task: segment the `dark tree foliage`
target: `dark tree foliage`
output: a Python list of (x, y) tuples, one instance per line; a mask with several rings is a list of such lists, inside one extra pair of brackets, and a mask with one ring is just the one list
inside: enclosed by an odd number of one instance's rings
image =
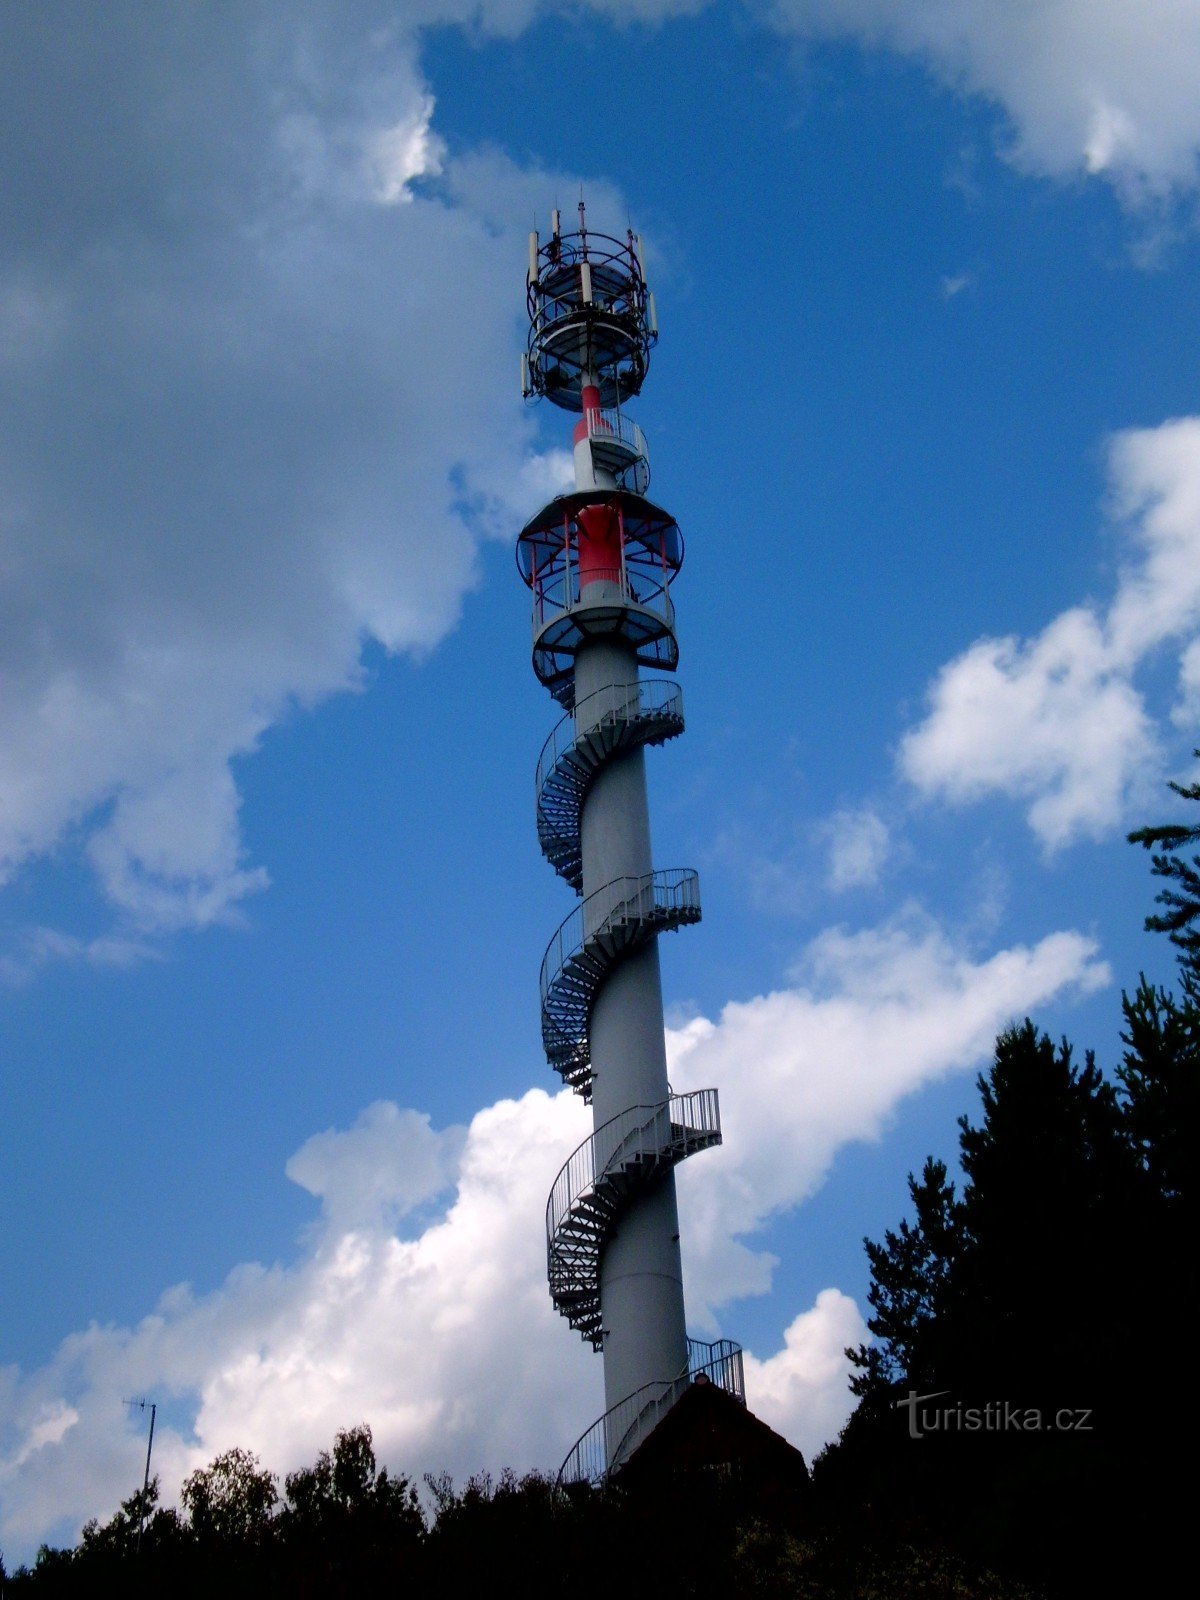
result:
[[(1142, 1265), (1139, 1287), (1147, 1307), (1155, 1306), (1163, 1327), (1148, 1373), (1152, 1403), (1192, 1429), (1196, 1421), (1188, 1387), (1184, 1405), (1172, 1391), (1177, 1369), (1159, 1353), (1177, 1331), (1194, 1324), (1197, 1290), (1193, 1167), (1200, 1074), (1200, 855), (1185, 859), (1179, 851), (1200, 841), (1200, 823), (1162, 825), (1137, 831), (1129, 839), (1153, 851), (1152, 872), (1169, 883), (1157, 898), (1165, 913), (1145, 919), (1148, 931), (1166, 932), (1178, 951), (1179, 995), (1151, 985), (1142, 974), (1135, 994), (1123, 997), (1125, 1051), (1117, 1072), (1123, 1098), (1126, 1135), (1138, 1168), (1139, 1184), (1134, 1206)], [(1200, 801), (1200, 785), (1169, 785), (1183, 800)]]
[[(1151, 872), (1169, 882), (1156, 898), (1165, 909), (1161, 914), (1148, 916), (1145, 923), (1147, 930), (1165, 932), (1180, 950), (1193, 978), (1200, 969), (1200, 854), (1187, 859), (1179, 851), (1200, 842), (1200, 824), (1162, 824), (1142, 828), (1128, 835), (1129, 840), (1153, 852)], [(1200, 783), (1184, 786), (1172, 782), (1169, 786), (1182, 799), (1200, 801)], [(1192, 753), (1200, 759), (1200, 749)]]
[(263, 1469), (256, 1456), (244, 1449), (236, 1447), (218, 1456), (208, 1467), (192, 1473), (182, 1484), (181, 1496), (192, 1534), (203, 1544), (220, 1545), (261, 1543), (268, 1534), (272, 1509), (278, 1498), (273, 1474)]
[[(1145, 981), (1122, 998), (1124, 1055), (1110, 1081), (1089, 1054), (1079, 1066), (1067, 1041), (1056, 1046), (1029, 1021), (1000, 1034), (990, 1070), (978, 1080), (982, 1116), (960, 1119), (961, 1195), (938, 1160), (928, 1160), (919, 1180), (909, 1176), (911, 1218), (866, 1247), (871, 1268), (871, 1343), (850, 1352), (859, 1404), (837, 1444), (815, 1462), (814, 1479), (828, 1501), (949, 1538), (956, 1547), (1042, 1577), (1064, 1595), (1122, 1582), (1134, 1592), (1157, 1581), (1183, 1524), (1178, 1474), (1172, 1464), (1181, 1436), (1191, 1443), (1195, 1419), (1182, 1353), (1194, 1319), (1195, 1277), (1189, 1154), (1194, 1143), (1200, 1039), (1200, 856), (1185, 862), (1178, 849), (1200, 839), (1200, 826), (1143, 829), (1130, 838), (1159, 850), (1152, 870), (1170, 881), (1146, 926), (1168, 934), (1180, 952), (1178, 996)], [(1039, 1429), (1003, 1424), (1005, 1403), (1043, 1419)], [(1200, 799), (1200, 787), (1174, 788), (1184, 799)], [(909, 1403), (913, 1394), (936, 1396), (920, 1409)], [(1070, 1410), (1073, 1428), (1058, 1426), (1059, 1413)], [(963, 1419), (971, 1410), (983, 1416), (972, 1428)]]
[[(965, 1183), (959, 1199), (943, 1162), (928, 1159), (920, 1180), (909, 1179), (914, 1218), (866, 1246), (872, 1270), (869, 1327), (875, 1341), (851, 1354), (859, 1371), (851, 1386), (876, 1413), (891, 1409), (904, 1390), (953, 1387), (960, 1398), (1018, 1396), (1032, 1405), (1086, 1379), (1094, 1403), (1097, 1382), (1113, 1357), (1105, 1346), (1110, 1317), (1108, 1272), (1119, 1266), (1134, 1164), (1123, 1136), (1117, 1097), (1090, 1057), (1078, 1068), (1066, 1041), (1057, 1047), (1028, 1020), (1000, 1034), (991, 1070), (977, 1080), (984, 1114), (978, 1126), (960, 1118), (960, 1157)], [(1090, 1329), (1086, 1348), (1078, 1338), (1081, 1324)]]
[(928, 1158), (919, 1183), (910, 1173), (908, 1181), (915, 1221), (902, 1220), (896, 1232), (887, 1231), (882, 1244), (864, 1241), (873, 1274), (868, 1298), (873, 1314), (868, 1324), (876, 1342), (853, 1351), (852, 1359), (861, 1371), (851, 1379), (851, 1390), (871, 1407), (881, 1401), (890, 1406), (893, 1391), (903, 1381), (919, 1385), (933, 1380), (928, 1347), (941, 1324), (957, 1236), (962, 1224), (962, 1204), (955, 1199), (955, 1186), (948, 1181), (945, 1163)]
[(1200, 1007), (1194, 974), (1185, 972), (1182, 978), (1183, 1002), (1141, 977), (1135, 995), (1123, 999), (1125, 1053), (1117, 1072), (1124, 1099), (1125, 1133), (1143, 1178), (1148, 1202), (1174, 1219), (1174, 1227), (1182, 1224), (1185, 1207), (1191, 1208), (1194, 1179), (1188, 1157), (1196, 1122), (1197, 1087), (1200, 1082)]
[(289, 1474), (285, 1480), (286, 1503), (276, 1522), (276, 1538), (305, 1569), (305, 1579), (313, 1593), (336, 1593), (352, 1579), (357, 1584), (379, 1583), (413, 1569), (425, 1532), (425, 1521), (415, 1487), (406, 1478), (392, 1478), (385, 1469), (377, 1469), (371, 1428), (362, 1424), (337, 1434), (332, 1455), (321, 1451), (314, 1466)]
[(159, 1507), (159, 1480), (156, 1474), (143, 1490), (139, 1490), (124, 1501), (111, 1519), (102, 1525), (95, 1519), (89, 1520), (82, 1529), (79, 1556), (97, 1567), (117, 1568), (127, 1560), (138, 1555), (142, 1547), (155, 1551), (170, 1547), (178, 1548), (184, 1537), (183, 1524), (174, 1509)]
[(338, 1433), (332, 1454), (321, 1452), (313, 1466), (287, 1476), (284, 1503), (280, 1507), (275, 1477), (246, 1449), (229, 1450), (186, 1479), (180, 1492), (184, 1515), (158, 1506), (158, 1478), (124, 1502), (108, 1523), (88, 1522), (75, 1550), (40, 1550), (33, 1572), (19, 1572), (7, 1587), (15, 1595), (91, 1595), (113, 1589), (132, 1594), (325, 1596), (334, 1597), (389, 1592), (402, 1580), (417, 1574), (416, 1558), (426, 1534), (425, 1521), (413, 1485), (376, 1468), (370, 1428), (364, 1424)]
[[(263, 1521), (247, 1516), (217, 1540), (174, 1518), (171, 1540), (150, 1539), (149, 1527), (138, 1557), (127, 1536), (142, 1508), (136, 1496), (102, 1529), (95, 1525), (76, 1551), (43, 1551), (33, 1572), (23, 1572), (8, 1586), (14, 1596), (168, 1595), (173, 1596), (404, 1597), (417, 1600), (497, 1593), (533, 1600), (558, 1600), (562, 1595), (619, 1593), (633, 1600), (735, 1600), (739, 1597), (807, 1597), (811, 1600), (884, 1600), (1034, 1600), (1029, 1590), (983, 1571), (939, 1540), (921, 1542), (826, 1525), (813, 1516), (808, 1496), (771, 1497), (769, 1513), (757, 1487), (721, 1475), (701, 1474), (684, 1481), (640, 1480), (636, 1492), (579, 1487), (567, 1493), (543, 1474), (476, 1476), (458, 1490), (446, 1474), (428, 1478), (430, 1514), (423, 1516), (409, 1484), (376, 1471), (369, 1430), (363, 1426), (339, 1434), (333, 1451), (285, 1479), (286, 1503)], [(261, 1468), (250, 1458), (233, 1463), (233, 1481), (253, 1484), (253, 1504), (262, 1503)], [(223, 1482), (231, 1476), (229, 1462), (221, 1458), (204, 1472)]]

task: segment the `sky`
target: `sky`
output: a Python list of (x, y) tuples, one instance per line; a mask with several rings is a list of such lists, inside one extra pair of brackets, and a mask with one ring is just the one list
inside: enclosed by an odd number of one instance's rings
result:
[(154, 1459), (168, 1503), (187, 1472), (237, 1443), (282, 1474), (364, 1419), (394, 1471), (554, 1468), (603, 1406), (599, 1361), (551, 1310), (544, 1277), (544, 1197), (589, 1122), (540, 1054), (536, 974), (545, 943), (573, 903), (536, 848), (532, 772), (558, 711), (530, 672), (528, 598), (512, 562), (516, 531), (567, 479), (570, 418), (519, 397), (528, 231), (585, 194), (592, 226), (642, 231), (662, 336), (634, 414), (649, 439), (653, 497), (679, 519), (688, 553), (676, 588), (687, 733), (649, 757), (656, 862), (699, 869), (705, 920), (662, 945), (673, 1088), (720, 1087), (725, 1142), (678, 1172), (690, 1330), (744, 1343), (750, 1407), (812, 1456), (849, 1414), (845, 1347), (867, 1337), (864, 1239), (895, 1225), (926, 1154), (950, 1158), (998, 1029), (1024, 1016), (1117, 1064), (1122, 986), (1171, 979), (1170, 947), (1141, 929), (1156, 886), (1124, 832), (1178, 811), (1165, 782), (1191, 779), (1200, 709), (1200, 402), (1197, 398), (1200, 7), (1188, 0), (446, 0), (86, 6), (26, 1), (0, 10), (0, 1189), (0, 1546), (10, 1566), (109, 1512), (141, 1482), (146, 1398), (159, 1406)]

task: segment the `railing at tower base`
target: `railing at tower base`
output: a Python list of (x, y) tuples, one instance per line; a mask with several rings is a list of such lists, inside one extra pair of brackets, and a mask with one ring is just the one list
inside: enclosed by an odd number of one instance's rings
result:
[(688, 1366), (674, 1379), (644, 1385), (600, 1417), (577, 1441), (558, 1472), (557, 1483), (560, 1487), (583, 1482), (599, 1485), (621, 1468), (696, 1378), (703, 1378), (723, 1389), (744, 1405), (745, 1397), (742, 1347), (727, 1338), (710, 1343), (688, 1338)]

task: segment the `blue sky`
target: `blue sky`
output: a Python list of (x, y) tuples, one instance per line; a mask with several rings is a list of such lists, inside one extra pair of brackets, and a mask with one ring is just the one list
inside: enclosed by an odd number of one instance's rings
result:
[(8, 8), (0, 252), (0, 1102), (5, 1130), (0, 1357), (0, 1545), (11, 1562), (115, 1505), (140, 1471), (132, 1393), (162, 1404), (158, 1457), (168, 1498), (191, 1466), (238, 1442), (283, 1471), (362, 1418), (396, 1469), (554, 1466), (600, 1407), (599, 1365), (551, 1311), (543, 1277), (542, 1209), (552, 1178), (588, 1125), (540, 1057), (535, 982), (543, 945), (572, 902), (536, 850), (531, 775), (556, 711), (529, 671), (527, 600), (511, 559), (515, 531), (561, 483), (570, 421), (518, 397), (527, 229), (585, 189), (593, 222), (644, 232), (663, 336), (635, 414), (650, 438), (653, 495), (679, 518), (688, 552), (677, 588), (688, 733), (650, 758), (656, 860), (700, 869), (705, 922), (663, 946), (673, 1084), (721, 1086), (727, 1143), (680, 1171), (691, 1323), (746, 1344), (751, 1405), (811, 1454), (846, 1416), (844, 1344), (863, 1337), (864, 1236), (896, 1223), (907, 1171), (953, 1143), (996, 1029), (1024, 1014), (1115, 1061), (1121, 984), (1170, 976), (1169, 950), (1140, 930), (1154, 885), (1122, 832), (1169, 809), (1164, 780), (1188, 775), (1200, 700), (1200, 430), (1195, 385), (1200, 19), (1190, 3), (835, 0), (598, 0), (588, 5), (423, 0), (399, 6)]

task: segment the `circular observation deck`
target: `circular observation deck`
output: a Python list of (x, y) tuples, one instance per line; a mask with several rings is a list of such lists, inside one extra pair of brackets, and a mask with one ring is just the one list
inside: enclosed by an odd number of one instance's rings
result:
[[(532, 518), (517, 538), (516, 564), (533, 597), (533, 666), (539, 679), (568, 711), (574, 704), (574, 655), (585, 641), (601, 637), (620, 639), (633, 647), (639, 665), (671, 671), (679, 661), (669, 589), (683, 562), (683, 538), (672, 516), (639, 494), (619, 490), (610, 492), (580, 491), (557, 497)], [(602, 564), (597, 563), (597, 518), (605, 523)]]
[(581, 228), (576, 233), (556, 233), (540, 248), (533, 234), (527, 300), (530, 323), (525, 394), (543, 396), (568, 411), (584, 411), (583, 387), (594, 381), (603, 407), (612, 407), (639, 392), (648, 368), (650, 349), (657, 338), (651, 298), (646, 289), (636, 237), (630, 232), (625, 242)]

